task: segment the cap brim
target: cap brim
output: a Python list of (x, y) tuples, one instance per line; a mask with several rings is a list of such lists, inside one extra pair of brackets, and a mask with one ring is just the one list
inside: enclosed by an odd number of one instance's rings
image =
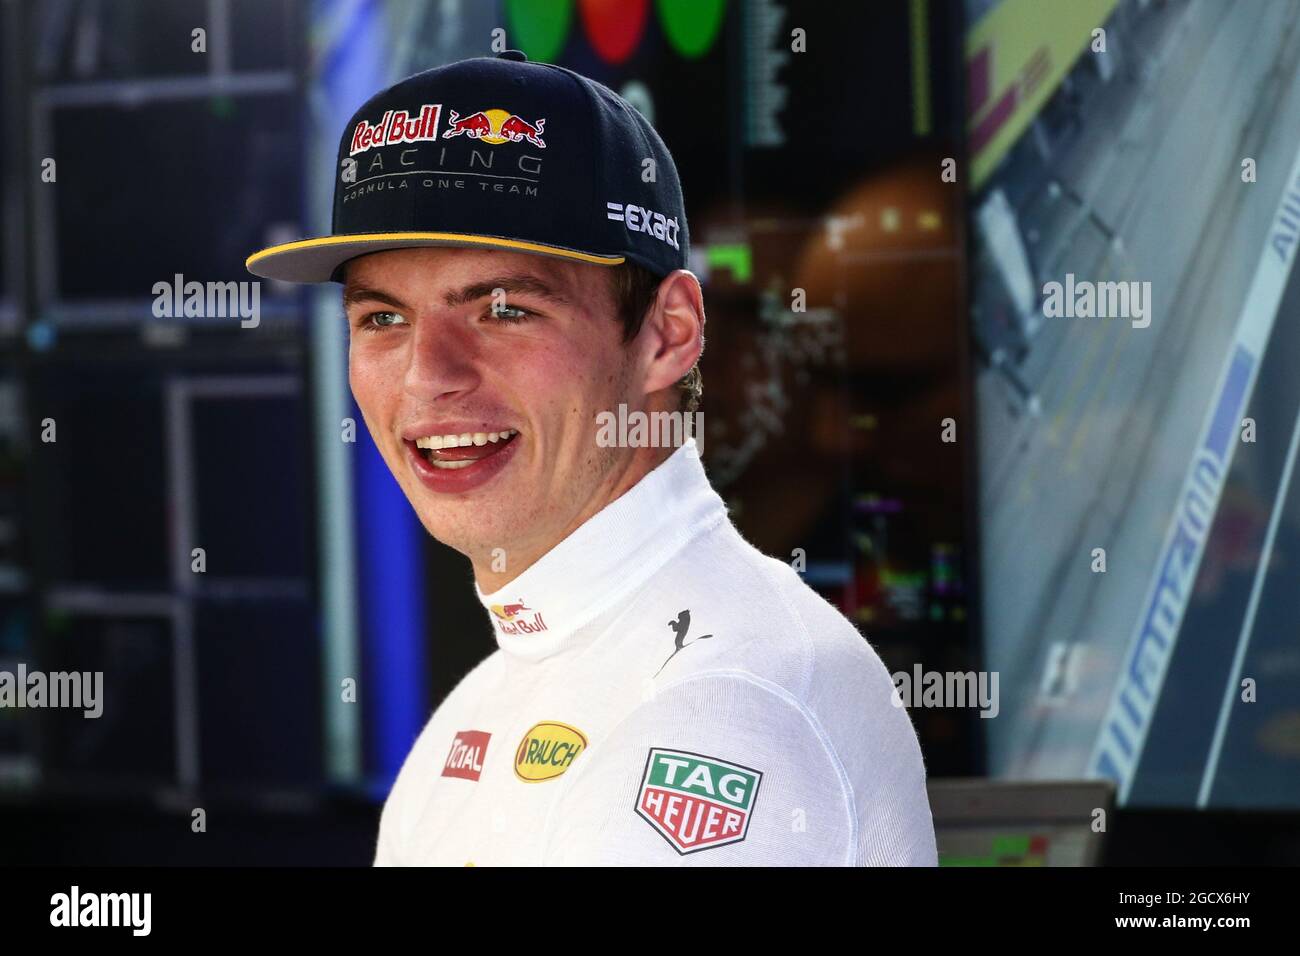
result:
[(361, 255), (403, 248), (433, 246), (486, 247), (536, 254), (606, 266), (615, 266), (624, 263), (626, 257), (601, 255), (563, 247), (494, 236), (436, 232), (395, 232), (331, 236), (300, 240), (270, 247), (250, 255), (245, 262), (248, 271), (263, 278), (300, 283), (317, 283), (337, 280), (336, 272), (343, 263)]

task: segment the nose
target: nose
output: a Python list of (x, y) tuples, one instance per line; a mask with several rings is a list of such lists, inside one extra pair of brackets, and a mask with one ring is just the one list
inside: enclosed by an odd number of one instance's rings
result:
[(460, 323), (426, 316), (424, 320), (417, 322), (413, 331), (403, 385), (405, 392), (422, 401), (432, 401), (446, 394), (472, 390), (481, 381), (478, 369), (478, 343), (472, 332)]

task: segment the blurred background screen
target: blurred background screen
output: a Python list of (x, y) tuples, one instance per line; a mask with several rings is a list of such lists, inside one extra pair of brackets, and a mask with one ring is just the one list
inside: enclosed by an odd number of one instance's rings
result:
[[(1106, 777), (1116, 782), (1121, 803), (1166, 807), (1282, 808), (1300, 806), (1300, 588), (1300, 478), (1294, 470), (1299, 423), (1300, 283), (1288, 257), (1300, 227), (1299, 5), (1287, 2), (1236, 4), (1086, 0), (1069, 4), (967, 2), (966, 58), (972, 242), (971, 297), (979, 422), (979, 518), (987, 667), (1001, 673), (1003, 715), (988, 727), (989, 771), (1008, 778)], [(1255, 685), (1260, 691), (1250, 706), (1231, 706)]]

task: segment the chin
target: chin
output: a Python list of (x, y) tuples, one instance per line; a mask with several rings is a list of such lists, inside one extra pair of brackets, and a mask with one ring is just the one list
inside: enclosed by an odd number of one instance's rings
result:
[[(449, 509), (444, 506), (434, 509), (429, 509), (420, 513), (421, 523), (431, 536), (443, 544), (467, 556), (482, 551), (489, 551), (495, 547), (507, 547), (503, 542), (503, 527), (512, 526), (510, 522), (498, 520), (479, 520), (467, 521), (465, 514), (448, 514)], [(479, 509), (483, 505), (466, 503), (461, 507), (466, 510)]]

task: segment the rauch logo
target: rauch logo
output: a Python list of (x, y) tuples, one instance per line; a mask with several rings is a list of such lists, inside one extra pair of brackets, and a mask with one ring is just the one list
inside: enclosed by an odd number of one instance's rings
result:
[(587, 745), (587, 739), (582, 732), (566, 724), (546, 721), (538, 723), (525, 734), (517, 750), (515, 765), (516, 776), (526, 782), (539, 782), (555, 778), (563, 774)]

